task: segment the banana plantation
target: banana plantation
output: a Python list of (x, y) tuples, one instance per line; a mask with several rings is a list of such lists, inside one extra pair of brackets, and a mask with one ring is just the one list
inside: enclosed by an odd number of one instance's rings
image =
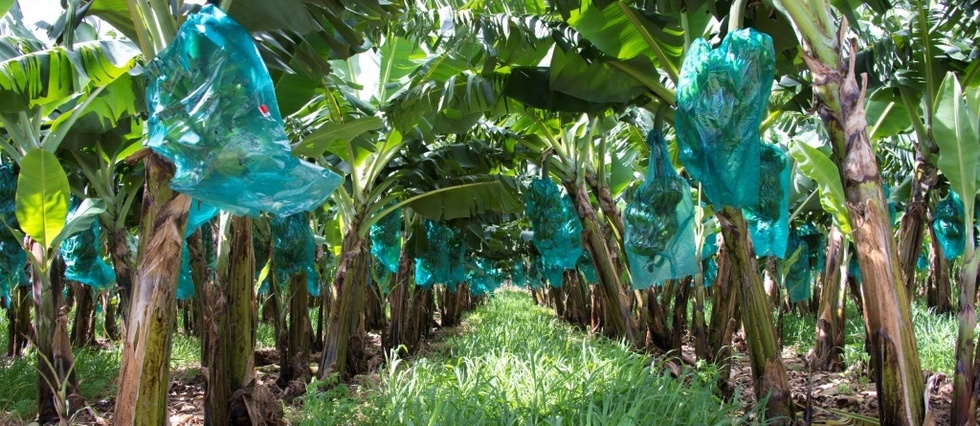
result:
[(976, 351), (980, 147), (980, 1), (664, 0), (0, 0), (0, 424), (789, 424), (976, 425), (980, 396), (980, 352)]

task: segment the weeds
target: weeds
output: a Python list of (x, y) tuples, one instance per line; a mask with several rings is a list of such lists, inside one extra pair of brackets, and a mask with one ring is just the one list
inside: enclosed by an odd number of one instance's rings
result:
[[(519, 292), (502, 292), (494, 295), (494, 301), (468, 315), (466, 332), (449, 339), (447, 353), (417, 360), (413, 363), (397, 360), (389, 363), (381, 373), (381, 383), (363, 400), (355, 399), (338, 390), (307, 396), (299, 420), (301, 424), (346, 423), (392, 425), (399, 424), (507, 425), (524, 424), (570, 424), (593, 425), (620, 424), (731, 424), (746, 421), (736, 414), (737, 407), (726, 404), (713, 395), (713, 373), (707, 370), (686, 372), (679, 378), (671, 377), (656, 361), (635, 352), (621, 342), (585, 336), (543, 308), (534, 305), (527, 295)], [(357, 409), (326, 407), (331, 402), (342, 407), (358, 404)], [(353, 418), (337, 416), (337, 412), (360, 413)]]

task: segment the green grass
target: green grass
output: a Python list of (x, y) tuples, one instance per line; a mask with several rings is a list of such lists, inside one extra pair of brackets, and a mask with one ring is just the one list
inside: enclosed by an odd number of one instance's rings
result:
[(265, 323), (260, 321), (257, 326), (256, 335), (256, 348), (275, 348), (275, 330), (272, 324)]
[[(952, 315), (938, 315), (928, 310), (922, 301), (917, 300), (912, 303), (912, 321), (922, 368), (929, 371), (951, 374), (954, 363), (954, 348), (958, 327), (957, 318)], [(848, 297), (846, 307), (845, 340), (844, 361), (847, 366), (851, 366), (858, 362), (869, 363), (869, 357), (865, 350), (865, 336), (863, 314), (857, 310), (852, 301)], [(815, 315), (788, 313), (784, 315), (784, 346), (792, 348), (799, 354), (806, 354), (814, 345), (816, 319)]]
[[(36, 354), (30, 346), (20, 357), (12, 358), (0, 357), (0, 410), (26, 422), (35, 416), (37, 407), (36, 400), (37, 385)], [(80, 392), (87, 402), (91, 404), (101, 400), (113, 398), (117, 390), (117, 382), (121, 360), (120, 356), (121, 348), (120, 343), (110, 344), (109, 349), (72, 349), (75, 360), (75, 371), (79, 380)], [(199, 340), (195, 337), (189, 337), (178, 332), (174, 334), (171, 348), (171, 373), (178, 369), (195, 368), (199, 365), (201, 351)], [(0, 330), (6, 331), (6, 319), (0, 319)], [(6, 340), (4, 336), (0, 350), (6, 351)], [(95, 329), (100, 330), (100, 322)]]
[(912, 318), (922, 369), (933, 372), (941, 372), (951, 376), (955, 360), (955, 347), (959, 326), (956, 316), (951, 314), (939, 315), (929, 311), (922, 303), (912, 303)]
[(436, 353), (409, 363), (397, 360), (384, 367), (378, 384), (368, 391), (352, 396), (342, 385), (324, 393), (316, 393), (317, 383), (312, 384), (302, 410), (292, 419), (298, 424), (422, 424), (468, 425), (559, 424), (601, 425), (610, 424), (729, 424), (746, 422), (746, 418), (739, 417), (738, 407), (726, 404), (713, 395), (714, 372), (704, 369), (687, 371), (679, 378), (673, 378), (654, 360), (631, 350), (623, 344), (605, 339), (589, 337), (556, 318), (552, 312), (534, 305), (529, 296), (521, 292), (507, 291), (495, 294), (491, 302), (467, 316), (465, 332), (447, 340), (445, 354)]
[[(23, 356), (12, 359), (0, 359), (0, 399), (0, 410), (22, 419), (30, 419), (35, 415), (37, 407), (36, 402), (37, 382), (36, 357), (35, 352), (29, 350)], [(110, 351), (87, 349), (78, 349), (74, 350), (75, 364), (75, 371), (79, 379), (80, 393), (89, 403), (113, 397), (116, 392), (116, 382), (120, 365), (119, 347), (115, 347)]]

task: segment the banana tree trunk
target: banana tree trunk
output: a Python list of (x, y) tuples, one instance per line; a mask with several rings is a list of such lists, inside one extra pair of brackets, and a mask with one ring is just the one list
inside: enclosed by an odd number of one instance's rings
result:
[(726, 399), (731, 397), (734, 392), (734, 388), (729, 382), (732, 367), (731, 346), (732, 336), (740, 323), (740, 311), (738, 307), (738, 287), (732, 269), (727, 244), (721, 244), (716, 255), (718, 271), (716, 278), (712, 285), (712, 309), (708, 332), (708, 353), (713, 363), (719, 367), (718, 388)]
[(246, 217), (231, 217), (228, 232), (225, 238), (229, 245), (226, 259), (219, 259), (216, 299), (212, 312), (211, 323), (202, 330), (210, 335), (208, 353), (208, 388), (205, 397), (205, 423), (211, 425), (250, 424), (248, 404), (250, 392), (238, 392), (254, 385), (254, 354), (256, 314), (253, 308), (254, 300), (254, 276), (255, 262), (252, 244), (251, 220)]
[(464, 306), (464, 296), (461, 289), (462, 285), (458, 285), (455, 289), (451, 290), (444, 287), (441, 291), (441, 297), (442, 303), (440, 304), (441, 312), (441, 327), (454, 327), (460, 323)]
[[(191, 275), (195, 290), (193, 299), (184, 301), (185, 309), (189, 305), (193, 317), (193, 321), (185, 321), (184, 326), (200, 337), (201, 341), (202, 355), (201, 365), (209, 365), (208, 358), (212, 348), (210, 340), (213, 334), (209, 326), (216, 321), (215, 316), (217, 302), (216, 298), (220, 295), (219, 290), (213, 287), (207, 280), (207, 266), (202, 232), (198, 230), (191, 235), (186, 241), (190, 257)], [(214, 244), (210, 240), (208, 244)]]
[(565, 279), (568, 284), (566, 299), (566, 317), (569, 322), (583, 326), (587, 325), (587, 301), (586, 299), (587, 289), (582, 289), (588, 285), (585, 281), (581, 279), (580, 274), (576, 271), (569, 270), (565, 273), (570, 275)]
[[(38, 399), (37, 422), (42, 424), (66, 421), (71, 414), (64, 411), (68, 395), (77, 394), (78, 388), (78, 380), (73, 368), (74, 362), (67, 327), (67, 318), (61, 310), (64, 269), (64, 264), (60, 257), (56, 257), (46, 277), (41, 275), (41, 271), (35, 270), (33, 274), (33, 293), (35, 309), (34, 324), (34, 343), (37, 354), (37, 381)], [(44, 247), (33, 241), (28, 256), (33, 256), (40, 262), (44, 262)], [(81, 408), (76, 404), (70, 404), (73, 409)]]
[[(288, 330), (286, 339), (285, 356), (281, 358), (286, 362), (280, 366), (280, 376), (277, 382), (280, 387), (284, 388), (292, 382), (298, 381), (305, 385), (311, 377), (310, 366), (310, 348), (312, 328), (310, 324), (308, 303), (309, 299), (305, 273), (300, 273), (292, 276), (289, 285), (289, 303)], [(296, 387), (296, 392), (306, 388), (302, 385), (302, 389)]]
[(394, 349), (404, 345), (404, 355), (412, 353), (416, 347), (415, 331), (411, 329), (411, 322), (409, 317), (413, 288), (413, 284), (410, 277), (414, 275), (414, 263), (408, 255), (407, 250), (403, 247), (400, 254), (399, 265), (391, 290), (388, 295), (391, 312), (391, 317), (383, 335), (382, 342), (386, 353), (390, 353)]
[(11, 305), (8, 311), (8, 325), (10, 329), (8, 344), (8, 356), (13, 357), (20, 356), (23, 349), (25, 349), (31, 338), (31, 317), (30, 312), (31, 304), (31, 287), (23, 286), (18, 286), (11, 290)]
[(693, 290), (694, 296), (693, 317), (691, 321), (691, 333), (694, 343), (695, 355), (697, 359), (705, 360), (709, 359), (707, 326), (705, 318), (704, 305), (705, 291), (703, 275), (699, 274), (695, 280)]
[(116, 275), (116, 281), (118, 289), (120, 318), (122, 322), (121, 332), (125, 334), (126, 316), (129, 312), (132, 290), (133, 277), (132, 258), (127, 241), (127, 232), (125, 228), (119, 229), (114, 229), (106, 228), (108, 236), (108, 250)]
[(354, 332), (360, 319), (361, 310), (363, 306), (366, 288), (368, 284), (368, 241), (357, 234), (363, 219), (362, 214), (358, 214), (352, 222), (342, 245), (342, 258), (337, 268), (334, 283), (338, 293), (330, 310), (329, 321), (321, 364), (317, 376), (322, 379), (333, 373), (339, 374), (342, 378), (347, 376), (347, 363), (349, 344), (352, 332)]
[(864, 103), (865, 92), (855, 79), (856, 42), (852, 41), (849, 67), (839, 56), (821, 61), (805, 54), (804, 58), (814, 76), (815, 107), (827, 129), (841, 176), (861, 273), (866, 328), (870, 339), (871, 358), (879, 400), (879, 417), (883, 424), (913, 425), (921, 423), (924, 416), (923, 392), (924, 386), (919, 358), (912, 327), (909, 301), (894, 239), (889, 215), (882, 188), (878, 165), (868, 137)]
[(141, 227), (141, 247), (126, 327), (124, 345), (122, 350), (120, 376), (114, 415), (114, 423), (124, 425), (162, 425), (168, 423), (167, 400), (169, 385), (169, 363), (172, 335), (176, 312), (176, 288), (181, 262), (181, 250), (191, 199), (173, 191), (168, 187), (174, 171), (172, 164), (150, 152), (144, 159), (147, 176), (143, 202), (143, 217)]
[(740, 210), (727, 207), (717, 213), (732, 269), (732, 275), (739, 283), (738, 289), (744, 327), (748, 344), (756, 397), (760, 400), (768, 396), (766, 414), (770, 419), (781, 418), (785, 421), (792, 421), (795, 417), (788, 379), (781, 357), (778, 339), (773, 323), (771, 307), (759, 274), (749, 239), (747, 224)]
[(364, 320), (366, 328), (372, 330), (380, 330), (384, 328), (385, 322), (384, 306), (382, 302), (382, 298), (380, 294), (380, 287), (372, 282), (371, 287), (365, 292), (366, 300), (365, 298)]
[(94, 345), (94, 309), (93, 290), (87, 286), (73, 281), (71, 285), (76, 296), (75, 316), (71, 330), (71, 342), (73, 347), (81, 347)]
[(667, 324), (667, 313), (669, 309), (669, 295), (662, 296), (670, 291), (673, 286), (673, 280), (669, 280), (660, 286), (651, 286), (644, 291), (645, 301), (643, 312), (643, 318), (646, 324), (648, 348), (657, 350), (662, 353), (666, 353), (674, 349), (671, 337), (671, 331)]
[(691, 293), (693, 280), (691, 276), (674, 281), (674, 285), (677, 287), (674, 293), (673, 308), (673, 321), (671, 329), (671, 338), (672, 346), (676, 349), (681, 349), (683, 336), (686, 334), (688, 321), (687, 308)]
[(117, 303), (112, 300), (112, 289), (108, 289), (100, 294), (102, 303), (104, 316), (103, 325), (105, 332), (105, 337), (110, 340), (115, 341), (119, 339), (120, 335), (117, 320)]
[(904, 278), (906, 290), (910, 300), (914, 296), (916, 288), (916, 266), (922, 247), (928, 202), (928, 195), (937, 178), (937, 169), (921, 153), (917, 153), (916, 160), (916, 167), (913, 175), (911, 196), (900, 224), (898, 243), (899, 260)]
[(565, 317), (565, 307), (564, 298), (562, 292), (562, 287), (557, 287), (553, 286), (549, 286), (549, 298), (552, 302), (556, 315), (563, 318)]
[[(948, 314), (954, 311), (951, 299), (951, 288), (948, 264), (946, 260), (941, 246), (938, 241), (932, 226), (928, 226), (928, 231), (930, 235), (930, 266), (927, 281), (926, 298), (928, 307), (932, 309), (938, 314)], [(931, 211), (930, 213), (930, 222), (932, 222)]]
[(604, 308), (610, 321), (606, 325), (611, 327), (616, 336), (625, 338), (631, 342), (638, 343), (637, 326), (636, 320), (631, 312), (631, 306), (629, 297), (620, 282), (620, 275), (609, 251), (595, 212), (590, 201), (590, 197), (584, 185), (571, 182), (565, 182), (565, 186), (569, 193), (583, 226), (583, 238), (585, 247), (589, 252), (595, 265), (600, 285), (604, 291)]
[(821, 276), (822, 288), (819, 309), (820, 314), (816, 327), (816, 341), (811, 353), (810, 366), (818, 370), (835, 372), (843, 370), (843, 347), (837, 343), (842, 340), (843, 328), (843, 320), (840, 316), (841, 310), (839, 306), (842, 283), (841, 270), (843, 259), (843, 235), (837, 227), (832, 227), (828, 239), (826, 250), (825, 263)]
[[(977, 324), (977, 315), (975, 306), (977, 271), (977, 262), (967, 260), (960, 271), (961, 287), (957, 317), (959, 325), (956, 346), (956, 354), (953, 385), (952, 406), (950, 412), (950, 424), (957, 425), (976, 425), (976, 403), (973, 392), (975, 386), (974, 353), (976, 341), (974, 336)], [(965, 257), (969, 260), (972, 249), (968, 246)], [(969, 240), (968, 245), (974, 243)]]

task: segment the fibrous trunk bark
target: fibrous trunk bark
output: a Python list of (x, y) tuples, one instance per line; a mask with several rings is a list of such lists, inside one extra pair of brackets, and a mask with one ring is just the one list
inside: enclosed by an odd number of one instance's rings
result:
[[(125, 228), (119, 229), (107, 229), (108, 237), (108, 251), (115, 271), (118, 290), (119, 302), (119, 311), (122, 324), (121, 330), (124, 334), (127, 319), (126, 317), (129, 313), (133, 279), (132, 256), (129, 250), (127, 239), (127, 232)], [(117, 339), (119, 330), (116, 330), (116, 336), (113, 340)]]
[(280, 387), (285, 387), (291, 383), (298, 381), (303, 384), (307, 383), (311, 377), (310, 366), (310, 348), (312, 328), (310, 323), (308, 306), (309, 298), (305, 273), (301, 273), (291, 276), (289, 287), (289, 311), (288, 328), (284, 360), (285, 364), (281, 365), (280, 376), (277, 382)]
[(731, 346), (732, 337), (740, 323), (740, 311), (738, 307), (738, 284), (732, 270), (732, 264), (729, 258), (727, 244), (721, 244), (716, 255), (718, 272), (716, 278), (712, 284), (712, 309), (708, 332), (708, 349), (712, 362), (719, 367), (718, 389), (726, 399), (733, 395), (734, 389), (729, 382), (732, 367)]
[(465, 295), (461, 292), (466, 290), (459, 284), (456, 288), (450, 289), (447, 287), (443, 287), (440, 293), (441, 305), (440, 303), (441, 313), (441, 327), (454, 327), (460, 323), (464, 306)]
[(372, 330), (379, 330), (384, 327), (385, 319), (384, 308), (380, 292), (380, 286), (372, 284), (367, 292), (365, 292), (365, 300), (364, 319), (366, 328)]
[[(930, 266), (927, 280), (926, 299), (928, 307), (934, 310), (937, 314), (948, 314), (954, 311), (951, 299), (951, 287), (949, 273), (949, 268), (943, 252), (942, 247), (938, 242), (937, 237), (932, 227), (928, 225), (930, 237)], [(932, 222), (932, 215), (930, 211), (930, 222)]]
[(828, 237), (824, 267), (821, 274), (822, 290), (820, 296), (819, 315), (816, 327), (816, 341), (810, 355), (810, 364), (812, 368), (824, 371), (841, 371), (843, 367), (843, 347), (837, 343), (842, 341), (843, 327), (843, 321), (840, 316), (841, 310), (839, 306), (842, 283), (841, 268), (844, 256), (843, 245), (843, 235), (837, 227), (832, 227)]
[(141, 225), (141, 246), (125, 333), (114, 419), (117, 425), (160, 425), (168, 423), (167, 398), (169, 386), (169, 363), (171, 342), (176, 309), (176, 285), (180, 269), (182, 245), (191, 199), (173, 191), (168, 187), (173, 174), (173, 166), (157, 155), (150, 153), (144, 159), (147, 177), (143, 201), (143, 217)]
[[(879, 400), (879, 417), (883, 424), (913, 425), (921, 423), (924, 416), (923, 392), (924, 386), (919, 358), (912, 327), (909, 301), (894, 239), (889, 213), (883, 192), (877, 162), (868, 137), (864, 101), (864, 91), (855, 78), (856, 42), (850, 41), (850, 63), (845, 65), (838, 49), (831, 57), (826, 55), (818, 59), (804, 53), (804, 58), (814, 76), (815, 108), (827, 129), (843, 185), (851, 227), (861, 273), (866, 328), (870, 339), (871, 358)], [(843, 40), (836, 40), (837, 46), (844, 46)]]
[(226, 252), (224, 246), (220, 251), (214, 304), (210, 308), (212, 317), (202, 334), (209, 334), (207, 391), (205, 397), (205, 423), (211, 425), (244, 424), (258, 424), (250, 413), (260, 411), (249, 409), (251, 392), (238, 392), (254, 387), (254, 352), (256, 317), (254, 305), (254, 274), (255, 262), (252, 245), (251, 220), (246, 217), (231, 217), (227, 234), (222, 236), (222, 244), (228, 246)]
[(12, 357), (20, 356), (23, 350), (31, 340), (31, 321), (30, 310), (32, 305), (31, 300), (31, 287), (25, 286), (18, 286), (11, 290), (11, 305), (8, 311), (9, 326), (10, 330), (8, 344), (8, 355)]
[[(208, 357), (213, 349), (210, 340), (215, 333), (210, 329), (211, 325), (216, 324), (215, 313), (215, 307), (218, 303), (217, 299), (220, 295), (220, 291), (212, 286), (207, 279), (208, 272), (202, 235), (200, 230), (193, 233), (186, 241), (190, 257), (191, 275), (195, 290), (194, 298), (184, 301), (186, 311), (188, 304), (193, 315), (192, 321), (185, 321), (184, 328), (200, 336), (201, 342), (201, 365), (209, 365)], [(213, 244), (212, 240), (208, 242), (209, 244)], [(208, 223), (203, 226), (210, 226)]]
[(71, 285), (76, 296), (75, 316), (71, 330), (71, 342), (73, 347), (81, 347), (94, 345), (95, 341), (94, 336), (94, 303), (93, 290), (89, 287), (81, 283), (73, 282)]
[(101, 297), (104, 316), (103, 326), (105, 331), (106, 338), (110, 340), (115, 341), (119, 339), (120, 333), (117, 321), (117, 302), (113, 302), (112, 289), (108, 289), (101, 293)]
[(604, 296), (603, 307), (610, 322), (604, 325), (611, 326), (615, 336), (624, 337), (631, 342), (638, 343), (636, 318), (632, 315), (630, 299), (620, 282), (620, 276), (606, 244), (606, 239), (603, 234), (588, 194), (584, 185), (571, 182), (565, 182), (565, 186), (569, 193), (583, 226), (583, 242), (593, 260)]
[(781, 353), (772, 315), (771, 307), (757, 268), (749, 238), (747, 224), (740, 210), (727, 207), (717, 213), (732, 269), (732, 276), (737, 280), (742, 319), (748, 344), (756, 396), (759, 400), (767, 397), (766, 415), (771, 419), (779, 418), (786, 422), (791, 422), (795, 417), (788, 379), (781, 357)]
[(333, 373), (339, 374), (342, 378), (347, 377), (347, 360), (351, 337), (361, 319), (361, 309), (364, 303), (365, 291), (368, 284), (368, 242), (358, 234), (363, 219), (362, 214), (356, 215), (349, 228), (342, 244), (341, 259), (336, 271), (334, 285), (337, 291), (337, 296), (330, 310), (329, 324), (325, 338), (323, 356), (317, 376), (322, 379)]
[(911, 196), (900, 223), (898, 245), (899, 260), (903, 274), (906, 289), (910, 299), (915, 294), (916, 280), (916, 266), (922, 247), (928, 202), (928, 195), (937, 178), (937, 168), (926, 159), (922, 153), (917, 152), (916, 159), (916, 166), (913, 177), (911, 189)]

